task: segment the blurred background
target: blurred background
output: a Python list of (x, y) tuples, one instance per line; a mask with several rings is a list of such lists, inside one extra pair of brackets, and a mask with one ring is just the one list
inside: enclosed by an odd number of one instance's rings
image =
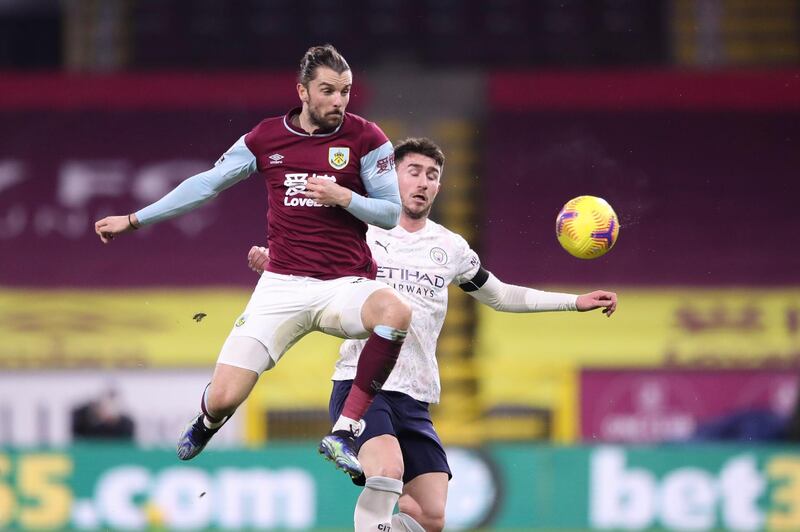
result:
[[(195, 412), (222, 342), (258, 279), (245, 265), (249, 246), (266, 243), (264, 184), (254, 175), (195, 212), (101, 246), (93, 231), (93, 220), (148, 205), (187, 176), (208, 168), (236, 139), (265, 117), (282, 114), (296, 104), (295, 69), (308, 46), (331, 42), (348, 58), (356, 80), (350, 109), (378, 123), (393, 140), (426, 134), (443, 146), (448, 160), (433, 218), (466, 237), (488, 268), (506, 282), (577, 293), (599, 288), (618, 291), (620, 304), (612, 320), (594, 314), (511, 315), (474, 305), (460, 290), (451, 290), (451, 307), (438, 350), (444, 394), (433, 415), (454, 467), (446, 518), (450, 529), (800, 529), (800, 419), (797, 406), (800, 347), (800, 2), (796, 0), (420, 0), (234, 0), (0, 0), (0, 529), (64, 530), (283, 529), (347, 529), (359, 490), (315, 455), (316, 441), (329, 429), (327, 402), (338, 340), (312, 333), (262, 378), (254, 394), (200, 457), (184, 465), (172, 451), (178, 431)], [(554, 218), (567, 199), (586, 193), (603, 197), (616, 208), (622, 227), (615, 249), (601, 259), (579, 262), (558, 247)]]

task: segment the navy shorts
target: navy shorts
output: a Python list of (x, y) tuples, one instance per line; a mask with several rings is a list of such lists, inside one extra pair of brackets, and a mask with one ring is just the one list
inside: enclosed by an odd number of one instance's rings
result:
[[(364, 417), (366, 429), (356, 441), (359, 447), (372, 438), (387, 434), (397, 437), (401, 449), (404, 463), (403, 481), (407, 482), (424, 473), (443, 472), (448, 474), (448, 478), (453, 478), (443, 446), (433, 426), (430, 416), (428, 403), (418, 401), (404, 393), (392, 391), (381, 391), (377, 395)], [(329, 411), (332, 424), (338, 419), (353, 382), (354, 381), (334, 381), (329, 406)]]

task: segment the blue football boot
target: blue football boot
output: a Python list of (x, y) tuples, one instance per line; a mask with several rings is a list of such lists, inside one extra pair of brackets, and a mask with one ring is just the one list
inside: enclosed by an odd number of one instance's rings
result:
[(179, 459), (184, 460), (190, 460), (199, 454), (205, 447), (213, 436), (222, 426), (213, 429), (206, 427), (203, 421), (204, 414), (201, 412), (189, 422), (180, 435), (176, 449)]
[(363, 469), (357, 457), (358, 449), (356, 441), (357, 434), (363, 432), (365, 422), (361, 421), (359, 425), (354, 427), (355, 431), (351, 430), (337, 430), (330, 433), (321, 440), (318, 449), (319, 453), (323, 455), (326, 459), (334, 463), (336, 467), (349, 475), (354, 482), (359, 481), (364, 478)]

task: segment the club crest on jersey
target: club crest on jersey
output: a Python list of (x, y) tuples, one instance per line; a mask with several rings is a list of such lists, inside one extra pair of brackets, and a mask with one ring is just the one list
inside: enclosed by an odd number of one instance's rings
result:
[(430, 252), (430, 257), (435, 264), (439, 265), (443, 265), (447, 263), (448, 257), (446, 253), (442, 248), (438, 247), (433, 247)]
[(340, 170), (344, 168), (348, 165), (349, 161), (349, 157), (350, 151), (348, 147), (329, 147), (329, 162), (331, 166), (335, 169)]

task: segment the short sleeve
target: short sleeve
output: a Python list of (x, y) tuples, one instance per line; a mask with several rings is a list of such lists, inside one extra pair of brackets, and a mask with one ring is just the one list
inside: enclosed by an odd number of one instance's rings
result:
[(459, 285), (469, 282), (473, 279), (481, 267), (481, 262), (479, 257), (476, 252), (472, 249), (463, 237), (456, 235), (458, 242), (458, 252), (457, 273), (453, 279), (453, 283)]

